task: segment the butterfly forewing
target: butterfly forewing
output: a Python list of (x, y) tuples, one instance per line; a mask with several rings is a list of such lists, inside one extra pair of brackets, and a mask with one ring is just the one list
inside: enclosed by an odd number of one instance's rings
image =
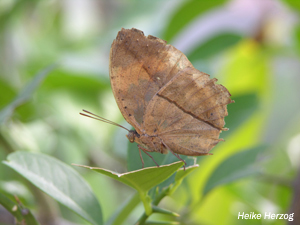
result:
[(110, 55), (110, 79), (113, 92), (118, 105), (124, 117), (136, 130), (139, 135), (145, 139), (146, 150), (153, 151), (160, 151), (157, 149), (167, 149), (178, 154), (189, 155), (206, 155), (220, 140), (219, 135), (225, 123), (224, 118), (227, 114), (227, 104), (231, 103), (230, 94), (225, 87), (216, 83), (217, 79), (210, 79), (209, 75), (202, 72), (194, 68), (184, 54), (171, 45), (167, 45), (165, 41), (151, 36), (145, 37), (143, 32), (133, 28), (129, 30), (123, 29), (119, 32), (117, 37), (112, 44)]
[(112, 89), (118, 105), (125, 119), (140, 132), (143, 121), (146, 108), (149, 102), (158, 91), (183, 68), (191, 65), (187, 58), (177, 49), (170, 45), (166, 45), (165, 41), (151, 36), (144, 36), (143, 32), (136, 29), (127, 30), (123, 28), (118, 34), (112, 45), (110, 55), (110, 77)]

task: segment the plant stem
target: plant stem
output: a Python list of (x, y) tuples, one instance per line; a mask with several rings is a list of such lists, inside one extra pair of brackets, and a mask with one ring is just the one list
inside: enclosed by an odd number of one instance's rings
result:
[(141, 193), (140, 192), (140, 197), (142, 202), (143, 202), (145, 210), (145, 214), (149, 215), (149, 217), (152, 213), (151, 200), (151, 199), (148, 194), (149, 193), (143, 193), (145, 192)]
[(39, 225), (39, 224), (29, 209), (25, 208), (20, 202), (17, 203), (13, 201), (5, 195), (2, 193), (0, 193), (0, 203), (14, 216), (17, 221), (18, 224), (22, 224), (24, 223), (32, 225)]
[[(165, 189), (153, 200), (152, 205), (153, 205), (157, 206), (160, 202), (165, 196), (169, 195), (170, 189), (170, 187), (169, 187)], [(135, 225), (144, 225), (146, 221), (152, 213), (149, 215), (148, 215), (145, 213), (143, 213), (143, 214)], [(153, 213), (153, 210), (152, 211)]]

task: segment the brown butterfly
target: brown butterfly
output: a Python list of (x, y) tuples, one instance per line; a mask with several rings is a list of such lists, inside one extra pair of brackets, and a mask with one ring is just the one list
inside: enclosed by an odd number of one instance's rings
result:
[(126, 121), (133, 126), (136, 130), (129, 130), (122, 126), (84, 110), (85, 112), (97, 117), (97, 118), (81, 113), (82, 115), (94, 118), (123, 128), (130, 132), (126, 135), (130, 142), (137, 142), (143, 167), (144, 163), (141, 154), (141, 150), (153, 159), (147, 152), (158, 152), (164, 154), (169, 151), (182, 161), (178, 154), (192, 156), (209, 155), (212, 148), (223, 139), (219, 139), (219, 135), (222, 130), (228, 130), (224, 126), (224, 117), (228, 115), (227, 110), (227, 104), (231, 103), (230, 94), (224, 86), (216, 84), (217, 78), (210, 79), (209, 75), (194, 68), (188, 59), (183, 53), (159, 38), (150, 35), (144, 36), (143, 32), (134, 28), (122, 29), (113, 42), (110, 53), (110, 63), (109, 67), (111, 86), (118, 106)]

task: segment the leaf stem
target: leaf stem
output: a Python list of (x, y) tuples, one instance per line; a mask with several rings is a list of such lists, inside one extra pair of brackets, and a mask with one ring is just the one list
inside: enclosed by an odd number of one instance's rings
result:
[(150, 195), (149, 197), (148, 192), (144, 193), (145, 192), (140, 192), (140, 198), (144, 205), (145, 210), (145, 214), (149, 216), (151, 215), (153, 211), (152, 212), (151, 200)]
[[(170, 189), (170, 187), (169, 187), (165, 189), (153, 200), (152, 205), (157, 206), (160, 202), (165, 196), (169, 195)], [(152, 208), (151, 210), (151, 214), (148, 215), (147, 213), (143, 213), (143, 214), (135, 225), (144, 225), (146, 221), (153, 212)]]

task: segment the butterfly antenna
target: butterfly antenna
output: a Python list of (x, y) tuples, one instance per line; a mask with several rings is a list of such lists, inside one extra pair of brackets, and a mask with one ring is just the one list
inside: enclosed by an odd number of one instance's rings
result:
[[(85, 113), (81, 113), (81, 112), (79, 113), (80, 115), (88, 117), (93, 119), (98, 120), (102, 122), (117, 126), (122, 128), (128, 131), (129, 133), (129, 129), (128, 129), (123, 126), (119, 124), (104, 118), (88, 111), (83, 109), (83, 112), (85, 112)], [(87, 113), (88, 114), (84, 114), (86, 113)], [(89, 114), (91, 115), (88, 115)]]

